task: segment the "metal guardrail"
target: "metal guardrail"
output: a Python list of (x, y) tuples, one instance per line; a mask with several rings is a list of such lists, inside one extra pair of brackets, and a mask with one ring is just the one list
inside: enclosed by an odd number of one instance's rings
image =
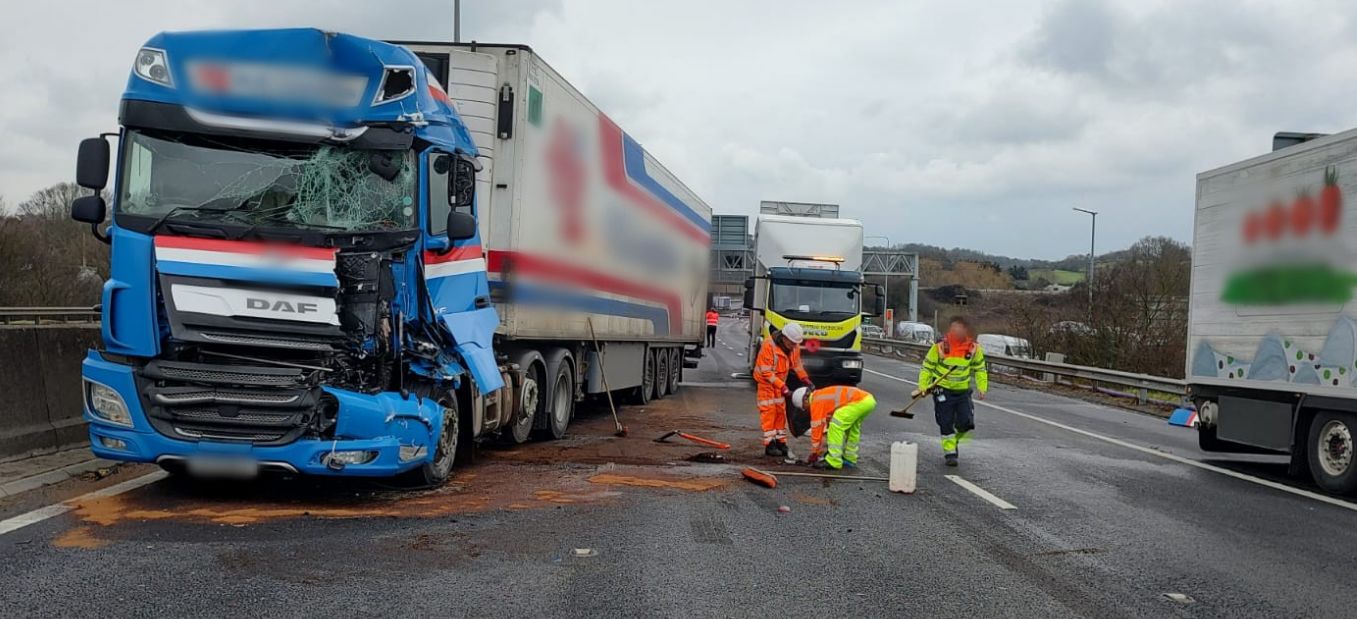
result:
[[(1074, 378), (1126, 388), (1134, 390), (1141, 403), (1147, 402), (1149, 391), (1171, 394), (1182, 398), (1186, 396), (1186, 384), (1184, 380), (1100, 368), (1014, 357), (987, 353), (986, 357), (992, 366), (1003, 366), (1046, 375)], [(921, 359), (932, 345), (885, 338), (863, 338), (863, 345), (885, 349), (887, 353), (894, 349), (916, 353)]]
[(36, 324), (65, 323), (97, 323), (100, 319), (100, 310), (92, 307), (0, 307), (0, 324)]

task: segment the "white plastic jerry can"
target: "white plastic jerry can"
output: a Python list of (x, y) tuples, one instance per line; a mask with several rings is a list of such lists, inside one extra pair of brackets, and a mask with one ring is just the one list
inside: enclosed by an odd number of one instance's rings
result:
[(917, 486), (917, 473), (918, 445), (902, 441), (892, 443), (891, 449), (890, 468), (888, 487), (890, 491), (908, 494), (914, 493)]

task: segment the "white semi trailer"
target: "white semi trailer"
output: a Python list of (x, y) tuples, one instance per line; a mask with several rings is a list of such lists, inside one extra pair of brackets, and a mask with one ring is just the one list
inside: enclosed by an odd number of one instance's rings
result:
[(1357, 491), (1354, 439), (1357, 435), (1357, 300), (1357, 221), (1346, 198), (1357, 191), (1357, 130), (1282, 147), (1274, 152), (1198, 174), (1186, 375), (1192, 400), (1198, 405), (1200, 446), (1207, 451), (1290, 454), (1293, 474), (1308, 470), (1320, 487), (1339, 494)]

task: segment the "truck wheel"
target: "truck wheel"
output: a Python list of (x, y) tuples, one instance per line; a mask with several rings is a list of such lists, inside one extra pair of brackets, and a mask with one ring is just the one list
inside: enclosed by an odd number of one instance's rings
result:
[[(451, 393), (438, 400), (442, 413), (442, 427), (436, 443), (433, 458), (411, 472), (411, 482), (424, 487), (436, 487), (445, 483), (449, 478), (461, 444), (462, 425), (456, 399)], [(468, 451), (471, 445), (466, 445)]]
[(632, 389), (628, 398), (632, 404), (639, 405), (646, 405), (653, 399), (655, 386), (654, 373), (655, 358), (648, 350), (643, 356), (644, 360), (644, 367), (642, 373), (642, 384)]
[(667, 390), (670, 394), (675, 394), (678, 392), (683, 366), (682, 349), (678, 348), (674, 348), (669, 350), (669, 372)]
[(552, 377), (549, 388), (540, 392), (539, 398), (547, 405), (538, 409), (542, 417), (538, 422), (537, 433), (540, 439), (551, 440), (563, 438), (573, 413), (574, 403), (574, 374), (568, 352), (563, 349), (558, 349), (549, 355), (547, 361), (547, 375)]
[(1357, 459), (1354, 455), (1354, 440), (1357, 436), (1357, 415), (1330, 411), (1319, 411), (1311, 422), (1309, 434), (1309, 468), (1316, 484), (1326, 491), (1338, 494), (1349, 494), (1357, 490)]
[(525, 368), (522, 386), (518, 394), (518, 402), (513, 404), (517, 409), (509, 424), (503, 431), (503, 438), (508, 442), (514, 444), (522, 444), (530, 439), (536, 423), (540, 419), (545, 401), (544, 392), (546, 385), (545, 360), (535, 351), (526, 351), (519, 354), (514, 361), (520, 368)]
[(654, 364), (655, 370), (655, 376), (654, 380), (655, 388), (655, 399), (661, 399), (669, 393), (668, 387), (669, 363), (669, 357), (667, 349), (655, 349), (653, 353), (656, 359)]

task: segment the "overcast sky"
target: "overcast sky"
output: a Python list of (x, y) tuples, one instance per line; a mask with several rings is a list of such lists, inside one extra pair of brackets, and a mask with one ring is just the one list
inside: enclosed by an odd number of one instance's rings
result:
[[(854, 1), (464, 0), (463, 39), (528, 43), (720, 213), (755, 213), (760, 199), (831, 202), (894, 242), (924, 242), (1026, 257), (1055, 258), (1087, 251), (1088, 217), (1071, 212), (1072, 205), (1099, 210), (1099, 250), (1124, 247), (1146, 234), (1190, 239), (1195, 173), (1267, 151), (1275, 130), (1334, 132), (1357, 126), (1357, 4), (1340, 0), (1240, 1), (1183, 0), (946, 2)], [(115, 129), (117, 102), (137, 47), (158, 30), (309, 25), (379, 38), (451, 40), (452, 1), (226, 0), (67, 1), (7, 4), (0, 34), (0, 193), (12, 206), (40, 187), (72, 177), (78, 139)]]

